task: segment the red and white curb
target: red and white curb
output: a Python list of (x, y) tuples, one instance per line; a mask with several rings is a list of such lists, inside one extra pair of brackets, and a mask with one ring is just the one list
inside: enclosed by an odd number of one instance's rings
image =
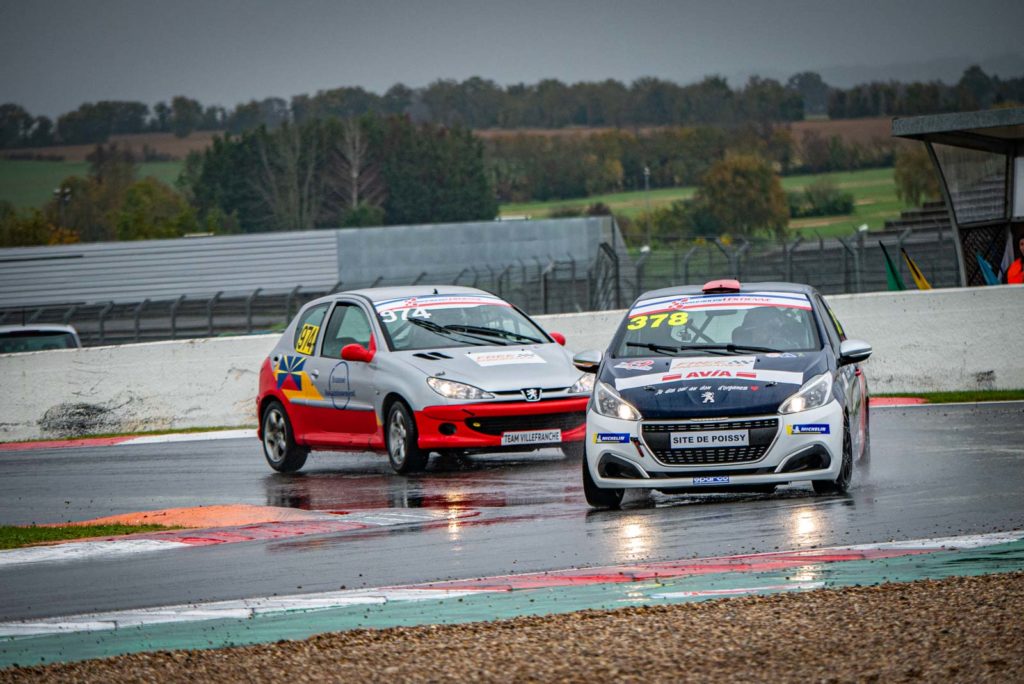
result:
[[(179, 605), (0, 623), (0, 638), (28, 637), (49, 634), (119, 629), (171, 623), (227, 619), (244, 619), (293, 611), (324, 610), (359, 605), (375, 605), (416, 601), (439, 600), (491, 593), (600, 584), (637, 582), (733, 572), (755, 573), (791, 569), (812, 565), (904, 557), (944, 550), (971, 549), (1024, 540), (1024, 529), (1010, 532), (900, 541), (831, 548), (718, 557), (522, 574), (356, 590), (348, 590)], [(771, 591), (795, 591), (821, 588), (822, 582), (797, 582), (789, 584), (688, 592), (664, 592), (650, 597), (665, 599), (738, 595)]]
[(134, 534), (126, 537), (79, 541), (71, 540), (57, 544), (0, 551), (0, 568), (31, 564), (74, 561), (83, 559), (112, 558), (192, 547), (265, 540), (288, 539), (309, 535), (337, 533), (383, 527), (425, 525), (436, 523), (448, 524), (452, 519), (464, 519), (479, 516), (479, 511), (469, 509), (448, 511), (429, 509), (380, 509), (351, 512), (326, 512), (307, 520), (270, 522), (203, 529), (186, 529)]

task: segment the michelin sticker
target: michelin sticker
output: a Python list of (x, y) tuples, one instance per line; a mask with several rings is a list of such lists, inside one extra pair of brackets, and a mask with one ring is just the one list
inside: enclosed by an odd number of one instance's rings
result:
[(630, 435), (627, 433), (594, 433), (594, 442), (599, 444), (604, 443), (629, 443), (630, 439)]
[(787, 426), (787, 434), (793, 435), (806, 434), (830, 434), (830, 424), (799, 424), (797, 425), (791, 425)]
[(466, 356), (480, 366), (485, 367), (518, 364), (540, 364), (547, 363), (541, 357), (531, 350), (517, 350), (515, 351), (475, 352), (467, 352)]

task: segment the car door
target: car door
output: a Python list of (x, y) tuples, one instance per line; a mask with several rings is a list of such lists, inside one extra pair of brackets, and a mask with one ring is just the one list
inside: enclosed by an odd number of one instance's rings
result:
[(301, 313), (292, 338), (281, 342), (275, 350), (271, 360), (277, 388), (285, 398), (287, 411), (296, 435), (305, 443), (316, 431), (316, 406), (324, 400), (314, 383), (311, 373), (313, 369), (311, 362), (316, 359), (315, 353), (320, 340), (322, 327), (331, 303), (322, 303)]
[[(842, 385), (846, 399), (846, 406), (850, 420), (852, 450), (855, 458), (862, 452), (866, 427), (867, 413), (864, 406), (865, 398), (863, 374), (859, 364), (848, 364), (838, 369), (837, 380)], [(820, 294), (817, 298), (823, 314), (824, 323), (838, 362), (840, 344), (846, 338), (842, 325)]]
[(313, 421), (319, 442), (347, 446), (366, 446), (370, 436), (377, 431), (377, 421), (374, 407), (376, 366), (375, 362), (347, 361), (341, 358), (341, 351), (346, 345), (357, 344), (369, 349), (374, 347), (368, 314), (359, 303), (352, 301), (338, 301), (330, 313), (316, 357), (310, 360), (312, 381), (325, 401), (313, 408)]

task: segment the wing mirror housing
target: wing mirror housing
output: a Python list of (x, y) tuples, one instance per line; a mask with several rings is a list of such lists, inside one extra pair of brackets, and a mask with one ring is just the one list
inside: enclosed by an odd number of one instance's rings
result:
[(562, 333), (556, 332), (550, 332), (549, 335), (556, 342), (560, 345), (565, 347), (566, 341), (566, 337)]
[(871, 346), (865, 341), (854, 339), (848, 339), (841, 342), (838, 364), (842, 366), (863, 361), (870, 357), (873, 350)]
[(596, 350), (588, 350), (577, 353), (573, 358), (573, 363), (576, 368), (581, 371), (591, 373), (596, 373), (603, 359), (603, 352)]
[(366, 348), (358, 344), (348, 344), (341, 349), (341, 359), (348, 361), (369, 363), (375, 357), (375, 351)]

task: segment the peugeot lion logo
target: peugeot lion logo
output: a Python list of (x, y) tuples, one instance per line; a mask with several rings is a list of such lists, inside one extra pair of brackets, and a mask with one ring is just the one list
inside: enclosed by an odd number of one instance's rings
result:
[(526, 401), (531, 402), (539, 401), (541, 398), (542, 390), (539, 388), (530, 388), (524, 389), (522, 391)]

